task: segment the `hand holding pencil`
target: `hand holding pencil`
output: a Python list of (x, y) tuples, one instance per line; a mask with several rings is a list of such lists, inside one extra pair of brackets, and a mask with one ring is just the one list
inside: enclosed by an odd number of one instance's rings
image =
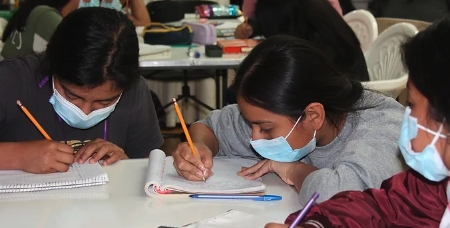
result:
[(174, 100), (174, 105), (181, 124), (187, 140), (187, 143), (181, 143), (172, 155), (174, 159), (174, 166), (178, 173), (180, 175), (184, 177), (189, 180), (201, 180), (206, 181), (206, 179), (212, 175), (211, 169), (212, 165), (212, 159), (213, 155), (210, 149), (205, 145), (201, 143), (194, 143), (190, 135), (181, 112), (175, 99)]
[(42, 140), (22, 142), (18, 142), (13, 148), (17, 151), (17, 169), (32, 173), (43, 173), (64, 172), (68, 170), (70, 166), (74, 161), (73, 148), (70, 146), (60, 142), (52, 141), (49, 135), (23, 104), (18, 99), (17, 104), (22, 110), (26, 116), (43, 136)]

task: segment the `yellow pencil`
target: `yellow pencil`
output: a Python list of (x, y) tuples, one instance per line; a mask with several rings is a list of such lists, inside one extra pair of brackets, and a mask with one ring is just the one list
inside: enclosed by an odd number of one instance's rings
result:
[[(192, 152), (194, 155), (196, 157), (200, 159), (199, 155), (195, 147), (194, 146), (191, 138), (187, 128), (183, 117), (179, 107), (175, 98), (171, 99), (173, 100), (174, 106), (179, 119), (183, 129), (185, 135)], [(205, 176), (203, 172), (203, 181), (205, 181)]]
[(51, 140), (50, 136), (49, 136), (41, 126), (31, 114), (27, 109), (25, 106), (23, 106), (20, 100), (17, 100), (17, 104), (22, 110), (25, 114), (35, 126), (46, 139)]

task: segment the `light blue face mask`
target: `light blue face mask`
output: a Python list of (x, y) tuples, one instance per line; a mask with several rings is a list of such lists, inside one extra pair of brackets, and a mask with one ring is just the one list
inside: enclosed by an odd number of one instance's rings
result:
[(69, 126), (80, 129), (87, 129), (92, 127), (96, 125), (105, 119), (114, 111), (116, 106), (120, 99), (120, 96), (115, 103), (107, 107), (93, 111), (87, 115), (78, 107), (67, 100), (62, 96), (58, 92), (54, 87), (54, 81), (53, 84), (53, 88), (54, 92), (52, 96), (49, 101), (52, 104), (55, 111), (61, 119), (65, 121)]
[(122, 9), (122, 5), (119, 0), (114, 0), (110, 2), (107, 2), (104, 0), (100, 3), (100, 7), (108, 8), (118, 10), (116, 11), (121, 11)]
[(91, 0), (88, 2), (83, 1), (85, 0), (80, 0), (79, 7), (79, 8), (88, 7), (101, 7), (113, 9), (120, 11), (122, 10), (122, 5), (119, 0), (114, 0), (110, 2), (102, 1), (100, 3), (100, 0)]
[(79, 5), (78, 9), (79, 8), (88, 7), (99, 7), (100, 5), (100, 1), (98, 0), (91, 0), (88, 2), (83, 1), (85, 0), (80, 0)]
[[(426, 178), (431, 181), (439, 182), (450, 175), (450, 171), (445, 166), (440, 155), (435, 146), (436, 143), (439, 138), (447, 138), (447, 136), (441, 134), (443, 123), (439, 128), (438, 132), (433, 131), (423, 126), (419, 125), (416, 118), (411, 116), (411, 110), (408, 106), (405, 111), (399, 142), (399, 146), (406, 163), (413, 169), (418, 172)], [(434, 135), (432, 142), (424, 148), (425, 149), (421, 152), (412, 151), (411, 140), (417, 137), (418, 129), (420, 129)]]
[(300, 116), (286, 137), (280, 136), (280, 137), (268, 140), (268, 139), (251, 140), (250, 143), (255, 150), (262, 156), (267, 159), (279, 162), (290, 162), (297, 161), (304, 157), (315, 150), (316, 146), (316, 140), (315, 136), (317, 132), (315, 130), (312, 140), (308, 144), (301, 148), (297, 149), (292, 149), (292, 148), (287, 141), (287, 139), (295, 128), (302, 116)]

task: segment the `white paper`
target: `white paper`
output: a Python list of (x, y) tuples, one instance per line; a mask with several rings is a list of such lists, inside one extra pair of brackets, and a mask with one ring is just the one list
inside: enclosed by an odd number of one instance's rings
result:
[(247, 213), (236, 210), (231, 210), (218, 216), (198, 222), (187, 225), (181, 228), (262, 228), (268, 223), (272, 222), (283, 223), (284, 221), (265, 216), (260, 216)]

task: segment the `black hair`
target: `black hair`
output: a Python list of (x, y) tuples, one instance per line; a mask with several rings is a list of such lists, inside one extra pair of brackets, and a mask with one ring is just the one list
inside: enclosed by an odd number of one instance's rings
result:
[(308, 105), (314, 102), (320, 103), (324, 106), (327, 121), (336, 127), (343, 121), (345, 114), (359, 109), (356, 104), (362, 99), (364, 90), (360, 82), (353, 80), (341, 73), (331, 61), (327, 58), (308, 41), (284, 35), (270, 37), (256, 46), (242, 63), (238, 70), (232, 87), (237, 93), (238, 97), (253, 105), (277, 114), (287, 116), (294, 120), (300, 117)]
[(450, 47), (448, 43), (450, 39), (450, 17), (446, 17), (438, 22), (435, 22), (426, 29), (410, 39), (403, 45), (402, 49), (403, 55), (403, 59), (409, 74), (409, 82), (413, 84), (421, 94), (425, 96), (429, 103), (429, 111), (430, 117), (437, 121), (446, 121), (447, 125), (450, 125), (450, 66), (449, 62), (450, 56)]
[(71, 1), (69, 0), (25, 0), (20, 6), (17, 12), (12, 16), (4, 30), (2, 37), (2, 41), (5, 42), (15, 30), (23, 33), (28, 17), (35, 7), (42, 5), (51, 7), (59, 10)]
[(255, 6), (255, 18), (257, 23), (257, 27), (266, 38), (276, 35), (290, 35), (310, 41), (339, 67), (346, 73), (351, 72), (351, 69), (359, 58), (363, 58), (360, 43), (353, 31), (349, 26), (327, 0), (258, 0)]
[(109, 81), (113, 82), (113, 86), (123, 89), (125, 89), (140, 78), (139, 65), (139, 52), (138, 39), (136, 34), (135, 27), (126, 15), (116, 10), (100, 7), (86, 7), (74, 11), (66, 16), (59, 25), (52, 36), (48, 44), (45, 54), (46, 67), (49, 75), (53, 75), (62, 81), (76, 86), (94, 88)]

